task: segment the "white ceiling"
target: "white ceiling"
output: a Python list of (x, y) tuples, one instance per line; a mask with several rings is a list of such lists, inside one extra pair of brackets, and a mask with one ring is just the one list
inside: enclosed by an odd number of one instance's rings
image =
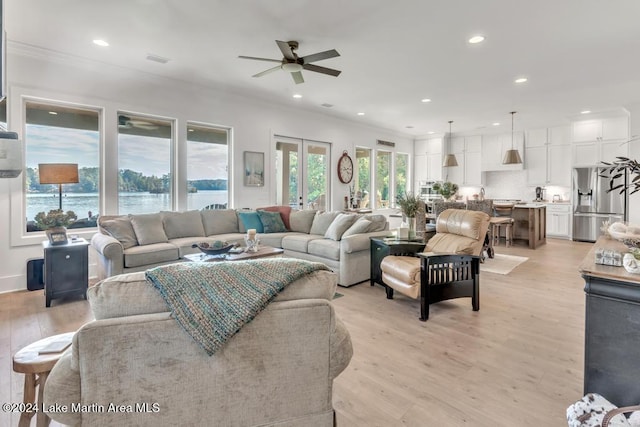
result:
[[(321, 0), (67, 0), (61, 1), (5, 0), (7, 40), (183, 80), (244, 93), (414, 135), (447, 131), (447, 120), (454, 120), (453, 131), (494, 130), (492, 122), (501, 122), (502, 131), (510, 131), (510, 110), (517, 110), (516, 129), (564, 123), (587, 108), (595, 113), (615, 110), (640, 101), (640, 0)], [(239, 59), (238, 55), (282, 59), (274, 40), (299, 40), (299, 56), (335, 48), (342, 56), (315, 64), (343, 70), (339, 78), (304, 71), (305, 84), (296, 85), (288, 72), (280, 71), (256, 79), (250, 76), (277, 64)], [(150, 53), (171, 59), (164, 65), (144, 59)], [(475, 46), (467, 43), (468, 37), (481, 33), (487, 40)], [(91, 42), (98, 37), (108, 41), (111, 46), (102, 49)], [(513, 82), (520, 75), (530, 79), (520, 86)], [(303, 94), (303, 99), (293, 100), (293, 93)], [(432, 103), (421, 103), (421, 98), (432, 98)], [(334, 104), (331, 109), (319, 106), (324, 103)]]

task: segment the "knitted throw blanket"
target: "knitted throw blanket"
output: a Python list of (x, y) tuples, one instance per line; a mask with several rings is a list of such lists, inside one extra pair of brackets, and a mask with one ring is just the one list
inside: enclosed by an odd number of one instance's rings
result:
[(211, 355), (215, 352), (245, 324), (249, 322), (287, 285), (306, 274), (318, 270), (329, 270), (325, 264), (294, 259), (278, 258), (272, 259), (208, 263), (186, 262), (157, 267), (146, 271), (146, 277), (160, 293), (177, 321), (185, 331)]

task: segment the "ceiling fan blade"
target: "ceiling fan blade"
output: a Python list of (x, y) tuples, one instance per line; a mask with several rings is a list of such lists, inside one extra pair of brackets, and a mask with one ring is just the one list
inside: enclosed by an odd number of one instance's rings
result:
[(337, 70), (329, 68), (319, 66), (312, 64), (305, 64), (304, 63), (303, 68), (307, 70), (321, 73), (337, 77), (342, 72), (339, 70)]
[(296, 84), (299, 84), (304, 83), (304, 80), (301, 72), (299, 71), (295, 72), (292, 72), (291, 74), (293, 79)]
[(294, 55), (290, 46), (287, 42), (276, 40), (276, 42), (282, 53), (285, 58), (291, 60), (295, 60), (296, 58)]
[(237, 56), (240, 58), (244, 59), (257, 60), (261, 61), (274, 62), (280, 63), (283, 61), (279, 60), (266, 58), (255, 57), (247, 56)]
[(301, 58), (305, 64), (331, 58), (340, 56), (340, 54), (334, 49), (330, 50), (329, 50), (322, 52), (305, 56)]
[(260, 77), (270, 73), (281, 69), (281, 67), (279, 64), (278, 66), (268, 69), (252, 76), (253, 77)]

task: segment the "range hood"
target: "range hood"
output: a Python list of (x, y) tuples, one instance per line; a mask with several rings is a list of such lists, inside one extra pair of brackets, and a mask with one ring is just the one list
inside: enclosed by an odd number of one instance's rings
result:
[(0, 178), (14, 178), (19, 176), (22, 171), (23, 166), (22, 161), (22, 148), (16, 132), (0, 132)]

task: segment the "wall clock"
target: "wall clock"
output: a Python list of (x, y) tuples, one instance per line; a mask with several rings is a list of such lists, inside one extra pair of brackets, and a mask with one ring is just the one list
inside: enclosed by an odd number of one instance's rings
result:
[(354, 169), (353, 166), (353, 162), (345, 149), (342, 155), (338, 162), (338, 177), (341, 182), (345, 184), (350, 183), (353, 178)]

